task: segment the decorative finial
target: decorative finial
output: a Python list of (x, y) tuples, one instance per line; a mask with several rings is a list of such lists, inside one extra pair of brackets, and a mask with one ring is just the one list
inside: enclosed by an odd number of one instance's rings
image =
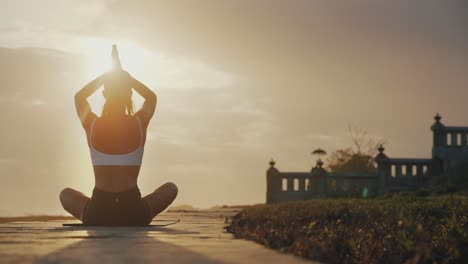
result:
[(379, 148), (378, 149), (379, 153), (382, 154), (383, 154), (384, 150), (385, 152), (385, 147), (384, 149), (383, 144), (380, 144)]
[(440, 122), (441, 118), (442, 118), (438, 112), (434, 118), (436, 121), (436, 122)]
[(274, 168), (275, 162), (272, 158), (271, 161), (269, 163), (272, 168), (273, 166)]
[(320, 157), (325, 155), (327, 154), (326, 151), (323, 150), (319, 148), (317, 149), (312, 152), (311, 151), (311, 155), (315, 155), (319, 157), (320, 160)]
[(320, 158), (317, 160), (317, 166), (318, 168), (322, 168), (323, 164), (324, 164)]

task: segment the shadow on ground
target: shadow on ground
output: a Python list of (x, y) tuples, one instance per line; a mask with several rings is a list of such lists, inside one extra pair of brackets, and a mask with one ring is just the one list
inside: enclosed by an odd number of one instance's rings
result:
[[(157, 227), (153, 228), (127, 228), (96, 227), (90, 228), (78, 227), (68, 228), (71, 231), (69, 236), (58, 237), (50, 237), (45, 239), (72, 239), (78, 241), (38, 259), (33, 263), (94, 263), (98, 262), (111, 263), (131, 263), (154, 262), (156, 261), (166, 263), (221, 263), (221, 262), (211, 259), (203, 255), (186, 249), (186, 248), (158, 240), (157, 235), (162, 233), (178, 235), (187, 234), (194, 234), (198, 232), (183, 231), (174, 229)], [(73, 231), (78, 231), (79, 233), (75, 235)]]

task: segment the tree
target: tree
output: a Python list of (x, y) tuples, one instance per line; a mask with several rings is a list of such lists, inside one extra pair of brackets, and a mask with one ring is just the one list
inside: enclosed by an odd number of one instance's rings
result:
[(387, 143), (383, 140), (372, 137), (364, 130), (358, 127), (348, 124), (348, 132), (352, 142), (352, 147), (337, 150), (330, 154), (329, 158), (327, 159), (328, 167), (332, 172), (376, 172), (376, 165), (373, 157), (376, 155), (378, 146)]

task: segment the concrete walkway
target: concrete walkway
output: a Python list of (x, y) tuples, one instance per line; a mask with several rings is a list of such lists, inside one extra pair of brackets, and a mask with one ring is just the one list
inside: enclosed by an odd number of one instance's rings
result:
[(267, 249), (262, 246), (249, 241), (234, 239), (232, 235), (224, 231), (225, 217), (234, 214), (234, 210), (223, 210), (221, 211), (175, 212), (165, 213), (158, 217), (153, 224), (161, 224), (165, 221), (181, 219), (180, 223), (166, 227), (64, 227), (61, 223), (73, 223), (77, 221), (19, 222), (0, 224), (0, 263), (169, 263), (312, 263), (290, 255), (283, 254)]

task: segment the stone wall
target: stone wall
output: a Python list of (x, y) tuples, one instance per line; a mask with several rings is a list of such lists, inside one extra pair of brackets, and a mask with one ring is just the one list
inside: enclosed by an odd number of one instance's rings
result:
[(389, 158), (384, 152), (383, 145), (378, 148), (379, 153), (375, 158), (377, 169), (377, 173), (344, 173), (328, 172), (323, 166), (323, 162), (319, 159), (316, 166), (309, 172), (281, 172), (276, 168), (273, 159), (270, 163), (270, 167), (267, 172), (267, 203), (271, 203), (318, 198), (327, 197), (372, 196), (382, 195), (389, 192), (406, 191), (414, 191), (420, 189), (430, 180), (446, 174), (453, 178), (463, 176), (468, 172), (468, 127), (449, 127), (441, 123), (441, 117), (438, 113), (434, 118), (435, 122), (431, 127), (433, 134), (432, 158)]
[(378, 173), (330, 173), (322, 167), (321, 162), (309, 172), (280, 172), (275, 166), (275, 162), (271, 160), (269, 169), (267, 172), (267, 203), (271, 203), (329, 197), (369, 196), (376, 196), (378, 193)]

